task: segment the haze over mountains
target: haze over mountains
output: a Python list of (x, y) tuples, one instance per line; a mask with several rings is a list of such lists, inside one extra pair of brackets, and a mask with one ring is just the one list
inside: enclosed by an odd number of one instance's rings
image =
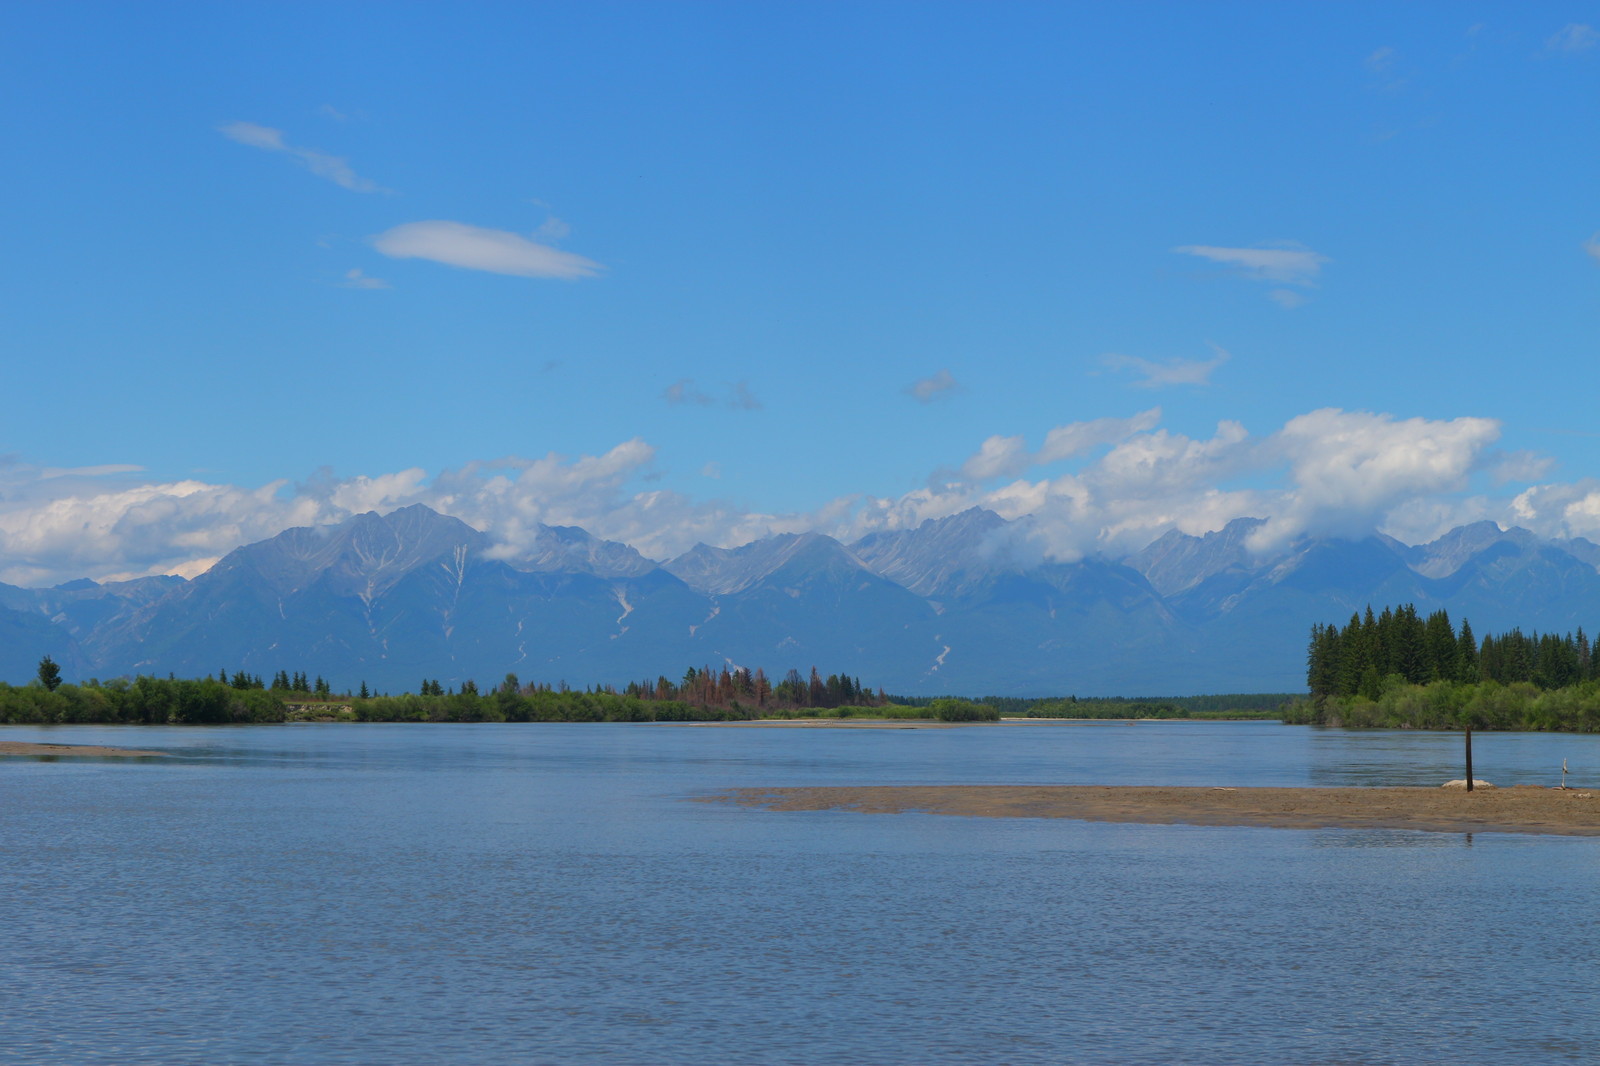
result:
[(1595, 623), (1600, 596), (1600, 547), (1584, 539), (1549, 540), (1487, 522), (1457, 528), (1429, 544), (1409, 546), (1379, 534), (1356, 540), (1307, 538), (1270, 557), (1252, 556), (1246, 539), (1260, 521), (1243, 517), (1199, 538), (1171, 531), (1132, 556), (1063, 562), (1042, 560), (1028, 550), (1027, 526), (979, 508), (846, 544), (819, 533), (775, 535), (733, 550), (699, 545), (664, 564), (574, 527), (542, 526), (531, 551), (515, 554), (458, 520), (417, 504), (383, 516), (371, 511), (330, 527), (296, 528), (236, 550), (194, 580), (162, 576), (104, 585), (81, 580), (42, 590), (0, 585), (0, 679), (24, 683), (44, 652), (60, 661), (69, 679), (137, 674), (304, 671), (343, 687), (413, 691), (423, 678), (493, 682), (512, 671), (525, 681), (623, 684), (704, 664), (844, 672), (901, 694), (1129, 695), (1302, 689), (1307, 631), (1313, 622), (1342, 622), (1366, 606), (1414, 602), (1422, 612), (1442, 607), (1483, 634), (1513, 627), (1563, 631)]

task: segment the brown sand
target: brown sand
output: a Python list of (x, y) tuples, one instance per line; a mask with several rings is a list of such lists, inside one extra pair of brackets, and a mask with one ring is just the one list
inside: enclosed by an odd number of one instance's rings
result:
[(126, 749), (88, 745), (71, 745), (0, 741), (0, 755), (41, 756), (114, 757), (166, 757), (169, 753), (153, 750)]
[(922, 719), (760, 719), (745, 721), (690, 722), (659, 722), (651, 724), (666, 726), (676, 726), (700, 728), (742, 728), (765, 729), (806, 728), (877, 729), (941, 729), (981, 723), (951, 723)]
[(1600, 836), (1600, 791), (1527, 787), (1466, 791), (1435, 788), (1250, 788), (1051, 786), (867, 786), (738, 789), (704, 799), (780, 811), (848, 810), (869, 813), (921, 812), (957, 816), (1016, 818), (1063, 818), (1096, 821), (1217, 826), (1258, 826), (1288, 828), (1379, 828), (1458, 832), (1505, 832)]

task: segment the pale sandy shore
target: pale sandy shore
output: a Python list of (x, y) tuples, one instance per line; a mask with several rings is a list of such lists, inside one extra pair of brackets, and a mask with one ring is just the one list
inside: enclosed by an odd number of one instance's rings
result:
[(1379, 828), (1454, 832), (1500, 832), (1600, 836), (1600, 791), (1527, 787), (1467, 791), (1432, 788), (1287, 788), (1040, 786), (863, 786), (736, 789), (702, 799), (778, 811), (846, 810), (867, 813), (917, 812), (974, 817), (1017, 818), (1059, 818), (1112, 822), (1294, 828)]
[(74, 745), (0, 741), (0, 755), (37, 756), (118, 757), (166, 757), (169, 753), (153, 750), (128, 749), (88, 745)]
[(811, 718), (807, 719), (764, 719), (745, 721), (694, 722), (658, 722), (654, 725), (705, 728), (741, 728), (764, 729), (805, 728), (883, 729), (931, 729), (1007, 727), (1011, 726), (1128, 725), (1140, 719), (1045, 719), (1003, 718), (996, 722), (944, 722), (932, 719)]

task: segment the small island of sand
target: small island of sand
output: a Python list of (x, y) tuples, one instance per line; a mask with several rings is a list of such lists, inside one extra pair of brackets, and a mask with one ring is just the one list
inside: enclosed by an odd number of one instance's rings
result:
[(1368, 788), (1169, 787), (1121, 786), (956, 786), (885, 786), (737, 789), (702, 799), (776, 811), (845, 810), (866, 813), (914, 812), (973, 817), (1016, 818), (1058, 818), (1112, 822), (1293, 828), (1375, 828), (1454, 832), (1501, 832), (1600, 836), (1600, 791), (1530, 787), (1467, 791), (1416, 787)]
[(52, 744), (28, 742), (0, 741), (0, 755), (68, 757), (167, 757), (169, 753), (153, 750), (128, 749), (89, 745)]

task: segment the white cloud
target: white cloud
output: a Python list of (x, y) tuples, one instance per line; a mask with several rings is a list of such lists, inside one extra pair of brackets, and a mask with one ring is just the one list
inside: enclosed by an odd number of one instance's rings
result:
[[(1303, 535), (1363, 535), (1376, 527), (1415, 544), (1462, 522), (1488, 518), (1552, 536), (1600, 535), (1600, 481), (1527, 487), (1527, 478), (1545, 475), (1549, 464), (1539, 456), (1495, 450), (1500, 424), (1480, 417), (1434, 420), (1328, 409), (1302, 414), (1274, 432), (1253, 436), (1239, 422), (1221, 421), (1209, 437), (1193, 437), (1161, 428), (1159, 408), (1124, 419), (1097, 419), (1058, 426), (1033, 453), (1021, 435), (990, 435), (953, 475), (897, 497), (841, 495), (805, 513), (767, 513), (662, 489), (655, 484), (656, 449), (634, 438), (597, 455), (500, 458), (432, 474), (419, 468), (340, 478), (326, 471), (295, 485), (278, 480), (254, 489), (183, 479), (151, 480), (126, 463), (58, 470), (0, 458), (0, 582), (27, 585), (161, 573), (194, 574), (237, 546), (271, 537), (289, 526), (333, 523), (362, 512), (422, 503), (489, 533), (507, 558), (531, 549), (540, 523), (581, 526), (597, 536), (629, 543), (651, 558), (667, 559), (699, 542), (732, 547), (772, 533), (818, 530), (847, 540), (874, 530), (905, 528), (978, 505), (1021, 520), (1005, 550), (1067, 560), (1098, 552), (1116, 555), (1137, 550), (1169, 529), (1202, 534), (1243, 515), (1267, 519), (1253, 543), (1260, 551), (1280, 547)], [(1484, 488), (1497, 478), (1516, 483), (1502, 494)], [(721, 474), (714, 461), (699, 468), (704, 479)]]
[(903, 391), (924, 404), (932, 402), (937, 397), (962, 391), (963, 387), (955, 380), (948, 369), (942, 369), (928, 378), (920, 379), (905, 387)]
[(1298, 245), (1287, 243), (1283, 245), (1251, 248), (1192, 245), (1175, 247), (1173, 252), (1194, 256), (1235, 268), (1246, 278), (1282, 285), (1314, 286), (1323, 265), (1330, 262), (1330, 258)]
[(237, 121), (218, 126), (218, 132), (238, 143), (268, 151), (284, 153), (296, 159), (314, 174), (349, 190), (364, 193), (391, 192), (371, 180), (360, 177), (350, 167), (345, 159), (313, 149), (290, 145), (284, 139), (282, 131), (253, 123)]
[(1600, 479), (1585, 478), (1573, 483), (1535, 485), (1518, 494), (1511, 503), (1507, 524), (1522, 525), (1546, 536), (1563, 537), (1581, 536), (1600, 541)]
[(403, 224), (372, 238), (372, 243), (380, 252), (393, 258), (419, 258), (461, 268), (522, 277), (572, 279), (596, 276), (601, 266), (588, 259), (510, 232), (479, 227), (447, 220), (430, 220)]
[(340, 283), (340, 287), (362, 290), (384, 290), (392, 287), (388, 282), (382, 279), (366, 275), (360, 268), (354, 268), (346, 272), (343, 279)]
[[(1537, 457), (1509, 458), (1491, 450), (1500, 426), (1487, 419), (1426, 420), (1330, 409), (1303, 415), (1267, 436), (1253, 436), (1238, 422), (1222, 421), (1208, 440), (1159, 429), (1157, 409), (1126, 420), (1099, 420), (1057, 428), (1042, 451), (1029, 457), (1019, 437), (992, 436), (960, 470), (971, 479), (942, 480), (899, 498), (863, 500), (839, 530), (852, 536), (882, 528), (904, 528), (974, 506), (985, 506), (1008, 518), (1028, 518), (1013, 534), (1027, 541), (1012, 548), (1068, 561), (1096, 551), (1115, 555), (1137, 550), (1170, 529), (1201, 535), (1245, 515), (1269, 520), (1254, 540), (1258, 550), (1276, 549), (1302, 535), (1363, 535), (1376, 529), (1428, 539), (1461, 522), (1486, 517), (1510, 519), (1510, 500), (1459, 495), (1474, 471), (1523, 475), (1542, 469)], [(1031, 465), (1071, 456), (1088, 460), (1071, 473), (1033, 479), (1023, 476)], [(1099, 459), (1085, 456), (1091, 446), (1115, 442)]]
[(75, 578), (170, 573), (201, 558), (217, 556), (239, 544), (275, 534), (287, 526), (315, 519), (315, 507), (300, 501), (279, 498), (280, 481), (254, 491), (191, 480), (169, 482), (137, 480), (121, 465), (57, 472), (14, 463), (0, 470), (0, 581), (15, 584), (51, 584)]
[(1598, 262), (1600, 262), (1600, 231), (1593, 235), (1584, 243), (1583, 247), (1586, 252)]
[(1276, 512), (1252, 537), (1257, 547), (1284, 543), (1301, 533), (1358, 534), (1380, 525), (1388, 512), (1411, 498), (1459, 491), (1501, 433), (1498, 421), (1482, 418), (1461, 418), (1445, 421), (1420, 419), (1396, 420), (1387, 415), (1326, 409), (1291, 418), (1271, 445), (1289, 465), (1292, 483)]
[(1549, 50), (1569, 53), (1585, 51), (1600, 44), (1600, 34), (1591, 25), (1572, 23), (1565, 26), (1547, 39), (1546, 45)]
[(978, 481), (1013, 476), (1024, 470), (1032, 463), (1022, 436), (1005, 437), (996, 435), (986, 439), (975, 454), (966, 460), (961, 469), (961, 475), (968, 480)]
[(1132, 385), (1142, 388), (1154, 388), (1178, 385), (1204, 386), (1209, 384), (1210, 375), (1230, 358), (1230, 353), (1215, 345), (1211, 345), (1215, 355), (1210, 360), (1190, 360), (1179, 358), (1158, 362), (1138, 357), (1112, 353), (1102, 357), (1102, 364), (1114, 370), (1130, 370), (1140, 377)]

